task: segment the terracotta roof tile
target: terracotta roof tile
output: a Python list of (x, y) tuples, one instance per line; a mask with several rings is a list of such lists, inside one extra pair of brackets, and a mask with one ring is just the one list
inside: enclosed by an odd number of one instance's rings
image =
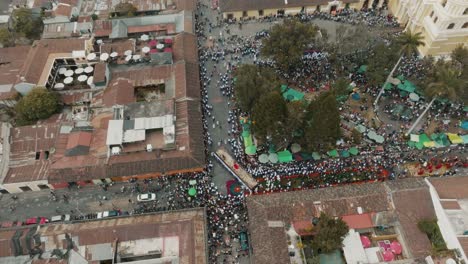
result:
[(134, 91), (134, 87), (131, 81), (127, 79), (119, 78), (110, 83), (104, 92), (103, 97), (103, 105), (109, 107), (116, 105), (125, 105), (130, 103), (135, 102)]
[(198, 51), (196, 43), (196, 37), (194, 34), (182, 33), (177, 35), (174, 39), (173, 49), (174, 51), (174, 59), (175, 61), (184, 60), (187, 62), (194, 63), (198, 63)]
[(106, 70), (106, 63), (97, 63), (94, 68), (93, 78), (94, 83), (98, 83), (105, 82), (106, 80), (106, 74), (105, 76)]
[(346, 215), (342, 216), (342, 220), (347, 224), (349, 228), (358, 229), (363, 229), (375, 227), (372, 221), (372, 215), (375, 213), (365, 213), (363, 214), (358, 214)]
[(31, 48), (31, 46), (19, 46), (15, 47), (5, 48), (0, 48), (0, 85), (11, 84), (15, 84), (19, 77), (20, 72), (24, 64), (29, 51)]
[(456, 177), (431, 178), (429, 180), (436, 190), (438, 194), (441, 199), (459, 199), (468, 198), (468, 177), (464, 176), (460, 176)]
[(73, 7), (69, 5), (63, 4), (59, 4), (55, 10), (54, 11), (54, 16), (60, 16), (71, 17), (71, 15)]
[(128, 40), (124, 40), (114, 41), (110, 43), (105, 43), (101, 45), (101, 53), (109, 53), (116, 52), (120, 55), (118, 56), (123, 56), (126, 50), (130, 50), (134, 51), (135, 49), (135, 40), (133, 39), (126, 39)]
[(91, 143), (92, 135), (92, 133), (90, 132), (78, 131), (80, 132), (73, 132), (69, 134), (66, 148), (69, 149), (79, 146), (85, 146), (89, 147)]

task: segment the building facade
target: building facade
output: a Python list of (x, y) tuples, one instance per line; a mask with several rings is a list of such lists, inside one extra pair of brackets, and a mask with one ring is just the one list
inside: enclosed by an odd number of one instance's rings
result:
[(220, 9), (223, 14), (223, 19), (237, 19), (258, 18), (279, 15), (293, 15), (301, 13), (328, 12), (332, 13), (346, 8), (359, 10), (363, 8), (379, 8), (384, 4), (386, 0), (343, 0), (339, 1), (317, 0), (259, 0), (255, 1), (245, 0), (220, 0)]
[(389, 0), (389, 9), (398, 19), (402, 26), (413, 32), (421, 32), (424, 37), (425, 46), (418, 47), (420, 54), (424, 56), (429, 55), (438, 57), (448, 55), (455, 48), (460, 45), (468, 46), (468, 1), (464, 0)]

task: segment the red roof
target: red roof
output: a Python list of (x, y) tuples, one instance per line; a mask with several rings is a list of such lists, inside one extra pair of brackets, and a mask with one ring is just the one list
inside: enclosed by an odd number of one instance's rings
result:
[(292, 223), (295, 230), (300, 236), (312, 235), (313, 233), (312, 234), (313, 225), (311, 220), (304, 220), (300, 221), (295, 221)]
[(73, 7), (69, 5), (61, 4), (60, 3), (56, 9), (55, 8), (54, 15), (57, 16), (64, 16), (69, 17), (71, 16)]
[(360, 214), (348, 215), (342, 216), (342, 220), (350, 227), (348, 228), (357, 229), (364, 229), (374, 227), (374, 225), (372, 221), (372, 217), (374, 213), (363, 213), (365, 214)]
[(67, 149), (70, 149), (79, 146), (87, 146), (89, 147), (91, 143), (92, 133), (88, 132), (74, 132), (69, 135), (67, 145)]

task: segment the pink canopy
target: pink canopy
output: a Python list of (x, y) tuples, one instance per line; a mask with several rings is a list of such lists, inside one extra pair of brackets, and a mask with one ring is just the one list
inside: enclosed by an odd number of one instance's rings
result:
[(172, 48), (166, 48), (165, 47), (164, 52), (171, 53), (172, 52)]
[(401, 244), (397, 241), (393, 241), (390, 246), (391, 251), (395, 254), (398, 255), (402, 253), (402, 248)]
[(157, 45), (157, 41), (156, 40), (152, 40), (147, 44), (152, 47)]
[(369, 248), (371, 246), (371, 242), (369, 238), (370, 237), (364, 236), (360, 236), (361, 242), (364, 248)]
[(384, 261), (393, 261), (394, 259), (394, 254), (390, 251), (385, 251), (382, 253)]
[(168, 38), (167, 37), (164, 41), (164, 43), (168, 44), (172, 44), (172, 39)]

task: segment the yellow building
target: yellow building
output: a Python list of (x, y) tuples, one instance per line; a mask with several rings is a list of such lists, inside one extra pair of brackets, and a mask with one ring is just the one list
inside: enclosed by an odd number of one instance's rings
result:
[(227, 19), (256, 18), (275, 15), (292, 15), (300, 13), (312, 13), (316, 11), (325, 12), (331, 12), (340, 10), (345, 8), (360, 9), (365, 5), (371, 6), (375, 1), (378, 1), (377, 7), (379, 7), (383, 4), (384, 0), (344, 0), (339, 1), (317, 0), (219, 0), (220, 10), (223, 14), (223, 18)]
[(419, 48), (420, 55), (427, 55), (438, 56), (436, 57), (447, 55), (456, 47), (461, 44), (468, 47), (468, 0), (389, 0), (389, 9), (398, 19), (402, 26), (414, 32), (421, 32), (424, 37), (425, 46)]

